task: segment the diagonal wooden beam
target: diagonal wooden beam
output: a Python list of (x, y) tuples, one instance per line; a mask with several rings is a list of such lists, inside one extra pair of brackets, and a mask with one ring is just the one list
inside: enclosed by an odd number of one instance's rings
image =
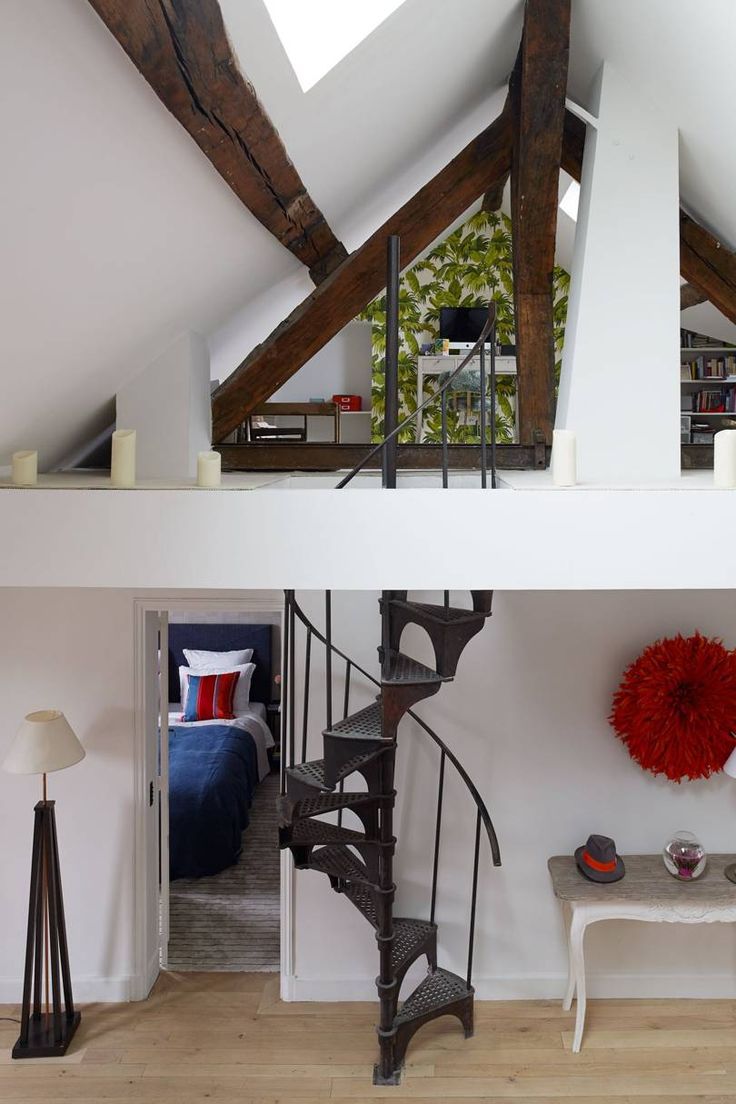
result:
[(218, 0), (88, 0), (169, 111), (176, 117), (241, 201), (264, 226), (309, 269), (314, 283), (318, 283), (344, 259), (346, 252), (311, 199), (278, 134), (251, 85), (241, 73), (227, 37)]
[(680, 286), (680, 310), (682, 311), (702, 303), (708, 301), (708, 296), (700, 289), (689, 283), (686, 283)]
[(680, 214), (680, 253), (681, 275), (704, 293), (706, 298), (731, 321), (736, 323), (736, 255), (707, 230), (692, 219), (682, 208)]
[(401, 236), (401, 265), (408, 265), (490, 188), (507, 177), (511, 162), (511, 114), (506, 104), (502, 114), (353, 253), (251, 353), (219, 387), (213, 397), (213, 441), (220, 442), (256, 407), (268, 398), (366, 306), (385, 286), (385, 258), (386, 238), (393, 233)]
[(510, 97), (513, 113), (513, 156), (511, 178), (511, 204), (520, 444), (531, 444), (540, 439), (550, 444), (554, 422), (555, 364), (553, 309), (553, 285), (559, 180), (562, 152), (570, 36), (570, 0), (526, 0), (521, 48), (510, 82)]

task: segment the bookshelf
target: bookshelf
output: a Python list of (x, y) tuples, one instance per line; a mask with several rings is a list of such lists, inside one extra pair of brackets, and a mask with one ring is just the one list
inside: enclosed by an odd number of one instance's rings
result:
[(680, 390), (681, 394), (681, 444), (712, 445), (714, 433), (723, 428), (736, 428), (736, 346), (701, 345), (682, 347), (680, 352), (681, 372)]

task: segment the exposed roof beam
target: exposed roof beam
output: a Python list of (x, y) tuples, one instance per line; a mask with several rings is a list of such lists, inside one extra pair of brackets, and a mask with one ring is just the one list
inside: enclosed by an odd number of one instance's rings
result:
[(562, 152), (570, 36), (570, 0), (526, 0), (521, 46), (510, 84), (510, 97), (513, 113), (513, 156), (511, 176), (511, 204), (520, 438), (521, 444), (531, 444), (540, 439), (550, 444), (554, 422), (555, 360), (553, 310), (553, 286), (559, 179)]
[(366, 306), (385, 286), (385, 246), (387, 235), (400, 234), (402, 266), (408, 265), (490, 188), (506, 178), (511, 164), (511, 114), (506, 104), (503, 113), (353, 253), (253, 351), (213, 394), (213, 440), (220, 443), (255, 407), (268, 398)]
[(680, 286), (680, 310), (682, 311), (691, 307), (708, 301), (708, 296), (700, 289), (689, 283), (686, 283)]
[(314, 283), (318, 283), (344, 259), (346, 252), (311, 199), (278, 134), (251, 85), (241, 73), (227, 37), (218, 0), (88, 0), (171, 114), (177, 118), (242, 202), (265, 227), (309, 269)]
[(715, 306), (731, 321), (736, 323), (736, 255), (681, 209), (680, 214), (680, 252), (681, 274), (686, 280), (702, 291), (710, 302)]

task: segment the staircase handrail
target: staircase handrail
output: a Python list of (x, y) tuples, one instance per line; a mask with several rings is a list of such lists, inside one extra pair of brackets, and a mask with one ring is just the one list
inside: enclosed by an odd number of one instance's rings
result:
[[(408, 709), (408, 715), (412, 717), (439, 748), (456, 769), (474, 801), (488, 838), (494, 866), (501, 866), (500, 848), (494, 826), (487, 808), (478, 790), (466, 770), (453, 752), (437, 734), (413, 709)], [(290, 601), (296, 615), (302, 623), (324, 646), (332, 651), (372, 683), (380, 688), (380, 681), (325, 637), (306, 615), (292, 593)]]
[[(473, 358), (480, 353), (490, 335), (494, 335), (491, 341), (491, 386), (495, 395), (494, 333), (496, 322), (496, 304), (493, 300), (489, 303), (487, 320), (476, 343), (459, 365), (449, 374), (446, 380), (409, 415), (368, 452), (350, 472), (340, 480), (334, 489), (342, 489), (362, 470), (367, 463), (387, 446), (403, 429), (416, 420), (417, 415), (444, 395), (452, 383), (467, 366)], [(493, 429), (495, 440), (495, 425)]]

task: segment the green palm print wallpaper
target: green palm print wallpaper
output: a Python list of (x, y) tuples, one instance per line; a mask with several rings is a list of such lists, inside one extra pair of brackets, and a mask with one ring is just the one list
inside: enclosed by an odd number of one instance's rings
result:
[[(399, 321), (400, 325), (399, 374), (400, 421), (416, 411), (417, 358), (422, 344), (433, 342), (438, 335), (439, 311), (444, 306), (481, 306), (493, 299), (497, 307), (497, 338), (503, 344), (514, 343), (512, 252), (511, 223), (505, 214), (480, 211), (474, 214), (404, 273), (400, 285)], [(373, 376), (372, 381), (372, 436), (377, 441), (383, 438), (384, 397), (384, 364), (386, 329), (386, 302), (384, 294), (373, 301), (359, 317), (372, 323)], [(515, 417), (516, 380), (509, 376), (497, 379), (496, 440), (500, 443), (512, 443)], [(568, 303), (569, 273), (556, 266), (554, 273), (554, 327), (557, 356), (561, 354)], [(448, 437), (452, 443), (470, 443), (478, 440), (477, 424), (464, 424), (464, 399), (448, 410)], [(440, 405), (438, 401), (427, 409), (424, 417), (425, 439), (430, 442), (440, 441)], [(415, 425), (413, 421), (401, 432), (399, 440), (406, 442), (415, 440)], [(437, 388), (437, 377), (424, 378), (424, 399)]]

